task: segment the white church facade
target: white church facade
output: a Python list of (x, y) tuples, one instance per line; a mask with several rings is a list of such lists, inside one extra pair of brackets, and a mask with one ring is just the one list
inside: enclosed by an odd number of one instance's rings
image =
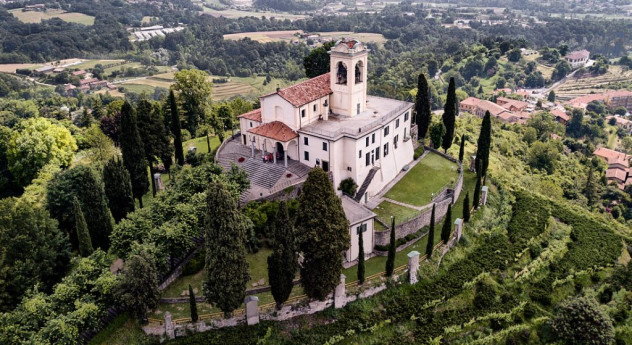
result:
[[(287, 164), (288, 160), (295, 160), (310, 167), (318, 166), (331, 173), (335, 189), (343, 179), (352, 178), (358, 186), (359, 193), (351, 197), (364, 204), (394, 179), (401, 170), (413, 160), (415, 138), (411, 135), (412, 103), (367, 95), (367, 67), (369, 51), (364, 44), (356, 40), (340, 40), (330, 50), (330, 72), (264, 96), (260, 97), (261, 108), (239, 116), (240, 126), (240, 143), (254, 150), (260, 150), (264, 160), (270, 159), (279, 164)], [(356, 215), (361, 224), (351, 224), (352, 246), (345, 258), (349, 261), (357, 259), (357, 234), (353, 233), (360, 228), (365, 234), (365, 253), (371, 253), (373, 246), (373, 219), (364, 215)]]

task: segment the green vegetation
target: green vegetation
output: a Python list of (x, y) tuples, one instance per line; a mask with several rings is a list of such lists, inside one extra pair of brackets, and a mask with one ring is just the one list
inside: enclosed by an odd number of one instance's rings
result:
[(58, 18), (67, 22), (88, 25), (93, 25), (95, 20), (95, 16), (90, 16), (82, 13), (72, 12), (64, 12), (63, 10), (53, 9), (48, 9), (44, 11), (23, 11), (23, 9), (19, 8), (18, 9), (10, 10), (9, 13), (13, 14), (16, 18), (25, 23), (38, 23), (45, 20), (49, 20), (53, 18)]
[[(379, 219), (387, 223), (390, 221), (392, 216), (398, 224), (406, 221), (410, 219), (419, 213), (419, 211), (415, 209), (409, 207), (403, 206), (386, 201), (382, 201), (376, 208), (372, 210), (377, 215)], [(375, 222), (377, 227), (382, 227), (380, 223)]]
[(446, 159), (434, 153), (429, 153), (416, 165), (396, 184), (386, 193), (384, 197), (416, 206), (423, 206), (431, 202), (432, 197), (444, 188), (453, 186), (458, 177), (457, 168), (457, 164)]

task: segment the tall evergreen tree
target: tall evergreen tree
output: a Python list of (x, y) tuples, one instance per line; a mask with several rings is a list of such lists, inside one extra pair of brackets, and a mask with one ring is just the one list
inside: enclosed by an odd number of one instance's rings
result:
[(475, 187), (473, 198), (473, 207), (475, 210), (478, 209), (478, 208), (480, 201), (481, 181), (481, 178), (479, 174), (477, 174), (477, 181)]
[(299, 198), (299, 206), (296, 217), (296, 223), (297, 234), (299, 238), (300, 248), (304, 255), (304, 259), (300, 272), (303, 287), (308, 297), (324, 300), (340, 281), (340, 275), (342, 271), (342, 254), (349, 249), (349, 224), (342, 207), (342, 201), (337, 195), (327, 173), (318, 167), (311, 170), (303, 186), (302, 192)]
[(169, 133), (165, 127), (162, 112), (160, 107), (153, 105), (149, 100), (141, 100), (137, 107), (137, 120), (139, 133), (144, 146), (145, 158), (149, 166), (152, 185), (152, 190), (154, 197), (156, 193), (156, 187), (153, 177), (158, 160), (164, 158), (169, 164), (165, 167), (170, 166), (172, 150)]
[(206, 274), (203, 286), (204, 295), (209, 303), (214, 304), (228, 316), (242, 304), (245, 297), (246, 285), (250, 278), (245, 246), (247, 225), (237, 207), (236, 201), (224, 185), (219, 182), (211, 182), (207, 194), (206, 215), (205, 219), (206, 259), (205, 266)]
[(117, 223), (129, 213), (135, 211), (135, 205), (132, 193), (132, 188), (129, 173), (124, 166), (121, 160), (114, 158), (107, 162), (103, 170), (103, 179), (105, 187), (105, 193), (107, 197), (109, 208), (113, 217)]
[(390, 237), (388, 253), (386, 264), (386, 276), (388, 277), (392, 276), (394, 270), (396, 249), (396, 241), (395, 224), (395, 220), (393, 216), (391, 224)]
[(143, 251), (127, 260), (126, 264), (120, 279), (114, 289), (114, 295), (117, 302), (127, 310), (130, 314), (138, 319), (144, 319), (148, 310), (157, 307), (160, 296), (160, 291), (158, 288), (158, 277), (157, 270), (154, 263), (155, 259), (149, 254)]
[(420, 139), (424, 139), (428, 131), (431, 121), (431, 108), (429, 99), (429, 95), (428, 84), (426, 79), (423, 73), (420, 73), (418, 79), (418, 88), (416, 97), (415, 102), (415, 110), (416, 114), (415, 121), (418, 125), (418, 136)]
[(444, 108), (444, 112), (442, 118), (446, 131), (443, 137), (442, 146), (446, 152), (452, 144), (454, 137), (456, 110), (456, 104), (455, 83), (454, 78), (450, 78), (446, 102)]
[(470, 218), (470, 203), (469, 192), (467, 192), (463, 202), (463, 222), (469, 222)]
[(459, 160), (462, 164), (463, 161), (464, 155), (464, 148), (466, 137), (466, 136), (464, 133), (461, 137), (460, 143), (459, 156)]
[(358, 261), (357, 270), (358, 284), (363, 284), (365, 280), (365, 255), (364, 250), (363, 233), (363, 229), (361, 225), (360, 230), (358, 236), (358, 247), (359, 245)]
[(268, 266), (268, 278), (271, 288), (271, 292), (275, 300), (277, 309), (280, 309), (282, 305), (289, 297), (293, 288), (293, 280), (298, 269), (298, 258), (294, 227), (290, 220), (286, 202), (280, 202), (277, 214), (275, 224), (273, 247), (273, 253), (267, 258)]
[(441, 233), (441, 239), (445, 245), (446, 244), (447, 244), (450, 238), (450, 236), (452, 229), (452, 209), (451, 204), (448, 204), (448, 209), (445, 216), (443, 225)]
[(79, 252), (82, 257), (87, 257), (94, 251), (92, 243), (85, 219), (80, 207), (79, 202), (76, 196), (73, 199), (73, 212), (75, 220), (75, 230), (77, 235), (78, 241), (78, 246)]
[(550, 102), (555, 102), (556, 98), (556, 95), (554, 91), (552, 90), (551, 90), (548, 95), (547, 100)]
[(185, 161), (183, 150), (182, 137), (181, 131), (180, 116), (177, 101), (174, 94), (173, 90), (170, 90), (168, 100), (171, 118), (170, 126), (174, 139), (175, 158), (178, 165), (183, 166)]
[(477, 162), (477, 174), (481, 176), (481, 177), (485, 177), (489, 163), (489, 156), (491, 144), (491, 116), (488, 110), (483, 118), (481, 129), (478, 140), (477, 145), (477, 149), (476, 158)]
[(123, 157), (123, 162), (130, 175), (133, 196), (138, 200), (141, 208), (143, 207), (142, 198), (149, 188), (149, 182), (147, 170), (147, 163), (145, 157), (144, 146), (140, 136), (135, 114), (130, 104), (126, 101), (121, 108), (121, 125), (120, 144)]
[(426, 254), (429, 261), (431, 257), (434, 247), (434, 242), (435, 214), (435, 204), (433, 204), (433, 207), (431, 213), (431, 217), (428, 235), (427, 239)]
[(192, 322), (197, 322), (198, 320), (197, 301), (192, 287), (189, 283), (189, 294), (190, 310), (190, 314)]
[(79, 165), (56, 174), (47, 186), (46, 199), (47, 207), (52, 217), (58, 220), (60, 229), (64, 230), (70, 238), (74, 248), (78, 248), (78, 241), (75, 229), (75, 221), (73, 211), (73, 197), (77, 197), (89, 231), (93, 246), (106, 250), (109, 246), (109, 237), (113, 230), (112, 218), (108, 206), (103, 181), (93, 168), (83, 165)]

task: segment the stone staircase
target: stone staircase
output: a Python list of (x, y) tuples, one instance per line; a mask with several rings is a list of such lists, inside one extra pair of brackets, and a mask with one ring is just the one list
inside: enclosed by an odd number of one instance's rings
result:
[(242, 164), (242, 168), (246, 171), (252, 184), (268, 189), (272, 188), (283, 175), (287, 169), (282, 165), (267, 163), (263, 163), (256, 161), (253, 159), (248, 159)]
[(357, 192), (354, 198), (355, 202), (359, 202), (363, 199), (362, 198), (366, 192), (372, 181), (372, 180), (377, 172), (380, 168), (376, 166), (374, 166), (369, 172), (360, 188)]

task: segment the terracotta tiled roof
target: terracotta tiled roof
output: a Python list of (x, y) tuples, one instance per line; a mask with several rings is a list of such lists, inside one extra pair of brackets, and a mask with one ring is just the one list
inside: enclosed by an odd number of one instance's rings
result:
[(262, 122), (262, 119), (261, 108), (259, 108), (243, 114), (238, 116), (239, 117), (247, 119), (258, 122)]
[(565, 58), (570, 59), (576, 60), (577, 59), (581, 59), (588, 58), (590, 53), (586, 50), (581, 50), (579, 51), (574, 51), (566, 55)]
[(480, 102), (478, 106), (482, 111), (489, 111), (492, 116), (496, 116), (497, 117), (502, 113), (507, 111), (506, 109), (492, 102), (485, 100), (480, 100)]
[(557, 118), (559, 117), (565, 121), (569, 121), (570, 119), (569, 115), (566, 114), (566, 112), (559, 109), (553, 109), (555, 110), (551, 110), (550, 113)]
[(298, 134), (290, 128), (290, 127), (279, 121), (273, 121), (254, 128), (248, 131), (253, 134), (262, 136), (273, 139), (278, 141), (285, 142), (298, 137)]
[(609, 179), (614, 179), (618, 180), (622, 182), (625, 182), (628, 175), (628, 170), (626, 170), (618, 168), (608, 168), (606, 172), (606, 177)]
[(276, 93), (294, 106), (299, 107), (306, 104), (333, 93), (330, 86), (330, 74), (327, 73), (280, 90)]
[(461, 105), (472, 106), (477, 106), (480, 102), (481, 100), (477, 98), (473, 97), (469, 97), (460, 102)]
[(594, 151), (593, 155), (603, 158), (607, 160), (608, 164), (620, 164), (625, 166), (629, 166), (629, 161), (632, 157), (632, 156), (628, 155), (624, 153), (609, 149), (601, 147)]
[(514, 108), (519, 109), (524, 109), (529, 105), (525, 102), (517, 100), (507, 98), (503, 97), (498, 97), (496, 103), (506, 109), (511, 110), (512, 105)]

